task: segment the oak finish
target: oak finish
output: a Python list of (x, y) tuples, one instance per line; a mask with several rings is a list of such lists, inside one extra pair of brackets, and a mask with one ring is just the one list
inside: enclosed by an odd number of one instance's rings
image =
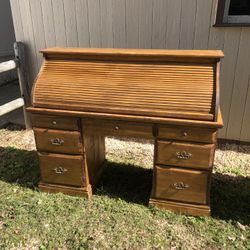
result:
[(39, 152), (38, 155), (39, 162), (41, 175), (41, 181), (43, 182), (55, 184), (62, 184), (72, 186), (84, 186), (85, 181), (84, 180), (84, 161), (82, 156), (65, 155), (59, 154), (43, 153)]
[(185, 126), (178, 126), (174, 125), (166, 126), (162, 125), (158, 126), (158, 131), (157, 138), (167, 139), (171, 139), (183, 141), (199, 142), (204, 143), (215, 143), (217, 138), (217, 136), (216, 129), (211, 129), (205, 128), (207, 129), (201, 128), (197, 128)]
[(38, 127), (55, 129), (72, 130), (79, 130), (79, 119), (77, 118), (73, 118), (59, 117), (46, 115), (32, 114), (31, 119), (32, 119), (32, 123), (34, 127)]
[(50, 129), (34, 128), (34, 133), (36, 142), (36, 146), (38, 151), (47, 152), (63, 153), (70, 154), (81, 154), (83, 151), (82, 141), (80, 132), (74, 131), (54, 130)]
[[(33, 90), (33, 106), (57, 109), (100, 112), (107, 112), (117, 114), (147, 115), (157, 117), (187, 118), (211, 121), (215, 119), (216, 101), (215, 64), (223, 54), (218, 51), (179, 51), (145, 50), (137, 51), (122, 49), (118, 50), (112, 49), (55, 49), (44, 50), (45, 61), (37, 78)], [(201, 59), (208, 60), (213, 60), (201, 64)], [(115, 62), (115, 58), (119, 58), (119, 62)], [(189, 62), (190, 58), (197, 61)], [(155, 63), (155, 56), (159, 60)], [(64, 60), (69, 58), (75, 60)]]
[(63, 193), (67, 195), (78, 196), (82, 196), (87, 198), (91, 198), (92, 196), (92, 189), (90, 185), (89, 185), (85, 187), (74, 187), (63, 185), (56, 185), (47, 183), (39, 182), (39, 189), (42, 191), (50, 193), (59, 193), (57, 192)]
[(195, 215), (210, 215), (210, 183), (217, 132), (223, 125), (219, 104), (219, 62), (223, 54), (219, 51), (178, 51), (156, 50), (53, 48), (43, 51), (44, 63), (33, 87), (32, 98), (32, 106), (27, 109), (32, 115), (33, 125), (41, 171), (41, 181), (38, 186), (42, 191), (51, 192), (61, 192), (71, 195), (81, 195), (90, 198), (93, 190), (106, 166), (105, 153), (105, 136), (132, 137), (153, 139), (155, 144), (152, 191), (149, 205), (161, 207), (180, 213)]
[(114, 119), (119, 120), (140, 122), (149, 123), (165, 124), (187, 126), (192, 126), (196, 128), (198, 127), (207, 128), (213, 128), (218, 129), (223, 127), (223, 123), (220, 109), (218, 113), (217, 121), (204, 121), (188, 119), (181, 119), (171, 118), (159, 117), (143, 116), (135, 115), (113, 114), (109, 113), (91, 112), (78, 111), (68, 110), (41, 108), (28, 107), (27, 110), (28, 112), (40, 114), (45, 114), (65, 116), (72, 117), (87, 117), (113, 120)]
[(123, 136), (130, 137), (136, 137), (140, 138), (153, 139), (153, 128), (152, 124), (139, 123), (133, 122), (115, 121), (96, 119), (83, 119), (82, 122), (83, 126), (83, 130), (85, 134), (90, 134), (108, 136), (106, 135), (112, 136), (125, 137)]
[(211, 168), (213, 163), (215, 146), (214, 144), (200, 144), (194, 143), (166, 141), (162, 141), (158, 140), (156, 144), (157, 155), (156, 158), (156, 163), (166, 165), (178, 166), (183, 167), (196, 168), (201, 169), (199, 168), (206, 169)]
[(210, 216), (211, 212), (211, 210), (209, 206), (207, 205), (203, 205), (187, 203), (179, 202), (175, 202), (167, 200), (162, 200), (151, 198), (150, 197), (149, 204), (149, 205), (154, 207), (154, 206), (159, 208), (169, 210), (179, 214), (184, 214), (196, 216)]
[(152, 194), (154, 198), (190, 203), (197, 204), (208, 204), (207, 195), (207, 191), (208, 191), (207, 187), (211, 172), (206, 171), (190, 170), (178, 168), (156, 166), (154, 174), (155, 174), (155, 185)]

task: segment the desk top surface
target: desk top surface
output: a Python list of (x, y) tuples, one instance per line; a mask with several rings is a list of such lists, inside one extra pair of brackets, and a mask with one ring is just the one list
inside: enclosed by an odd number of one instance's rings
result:
[(102, 49), (73, 49), (57, 48), (42, 50), (45, 60), (34, 86), (33, 91), (33, 107), (78, 111), (100, 112), (105, 113), (144, 116), (182, 118), (207, 121), (213, 121), (215, 117), (218, 95), (217, 63), (223, 55), (221, 51), (188, 51), (154, 50)]
[(218, 59), (224, 57), (223, 51), (219, 50), (177, 50), (155, 49), (141, 49), (109, 48), (65, 48), (56, 47), (44, 49), (40, 51), (44, 56), (51, 55), (62, 55), (65, 57), (68, 55), (75, 55), (73, 56), (82, 55), (87, 55), (92, 56), (90, 55), (106, 56), (110, 55), (113, 59), (114, 56), (125, 57), (131, 56), (136, 57), (143, 56), (144, 58), (148, 57), (152, 58), (153, 56), (157, 56), (158, 58), (163, 57), (166, 59), (171, 57), (188, 58), (211, 58)]

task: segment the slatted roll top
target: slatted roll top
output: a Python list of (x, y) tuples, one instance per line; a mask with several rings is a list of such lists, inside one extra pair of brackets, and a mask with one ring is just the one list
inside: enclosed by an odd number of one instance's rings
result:
[(40, 108), (105, 113), (144, 116), (191, 119), (212, 121), (216, 119), (218, 107), (219, 90), (218, 85), (218, 62), (223, 55), (222, 51), (156, 50), (107, 49), (50, 48), (42, 51), (44, 58), (44, 63), (33, 87), (33, 108)]

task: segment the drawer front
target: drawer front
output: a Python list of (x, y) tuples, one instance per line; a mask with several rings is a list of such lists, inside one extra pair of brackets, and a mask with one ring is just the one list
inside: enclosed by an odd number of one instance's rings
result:
[(158, 129), (158, 133), (157, 137), (159, 138), (168, 139), (180, 140), (189, 141), (199, 142), (210, 143), (214, 143), (216, 142), (217, 134), (216, 130), (214, 129), (201, 128), (177, 126), (160, 126), (159, 124)]
[(39, 162), (40, 166), (41, 178), (42, 182), (46, 183), (57, 184), (67, 185), (74, 186), (83, 186), (84, 182), (83, 177), (83, 166), (84, 162), (82, 156), (70, 156), (66, 155), (50, 154), (38, 153)]
[(156, 155), (157, 155), (156, 159), (156, 163), (159, 164), (176, 166), (196, 168), (205, 168), (203, 169), (211, 168), (213, 164), (215, 145), (213, 144), (207, 144), (203, 145), (197, 144), (173, 142), (169, 141), (160, 141), (158, 140), (156, 144), (157, 149)]
[(76, 131), (51, 130), (47, 129), (34, 128), (35, 139), (36, 141), (36, 146), (38, 151), (51, 152), (61, 153), (74, 154), (81, 154), (83, 151), (83, 146), (82, 146), (80, 133)]
[(78, 127), (79, 122), (79, 118), (69, 117), (51, 116), (47, 115), (43, 115), (33, 114), (32, 117), (32, 126), (35, 127), (47, 128), (56, 129), (75, 130), (79, 130), (79, 125)]
[(205, 171), (198, 171), (165, 167), (155, 166), (153, 196), (156, 198), (169, 200), (201, 204), (208, 204), (208, 191), (211, 172)]
[(83, 119), (82, 121), (84, 134), (85, 133), (90, 134), (98, 134), (110, 136), (126, 136), (131, 137), (148, 138), (152, 139), (153, 138), (152, 129), (152, 125), (148, 124), (132, 122), (115, 121), (103, 120), (97, 119), (99, 120), (91, 119)]

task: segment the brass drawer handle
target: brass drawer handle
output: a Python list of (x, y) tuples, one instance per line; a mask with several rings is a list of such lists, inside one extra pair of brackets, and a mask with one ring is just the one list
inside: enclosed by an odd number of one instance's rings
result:
[(192, 154), (188, 152), (184, 151), (180, 151), (182, 152), (176, 152), (176, 156), (178, 159), (182, 159), (186, 160), (191, 158), (192, 156)]
[(115, 130), (119, 130), (119, 126), (115, 126), (114, 129)]
[(52, 139), (50, 140), (52, 145), (61, 146), (64, 142), (64, 140), (57, 138)]
[(183, 137), (186, 137), (188, 134), (185, 130), (182, 134)]
[(66, 168), (60, 167), (56, 167), (58, 168), (54, 168), (55, 173), (58, 174), (63, 174), (68, 171)]
[(173, 185), (175, 189), (179, 190), (183, 190), (189, 187), (189, 185), (187, 184), (182, 183), (184, 182), (177, 182), (179, 183), (174, 183)]

